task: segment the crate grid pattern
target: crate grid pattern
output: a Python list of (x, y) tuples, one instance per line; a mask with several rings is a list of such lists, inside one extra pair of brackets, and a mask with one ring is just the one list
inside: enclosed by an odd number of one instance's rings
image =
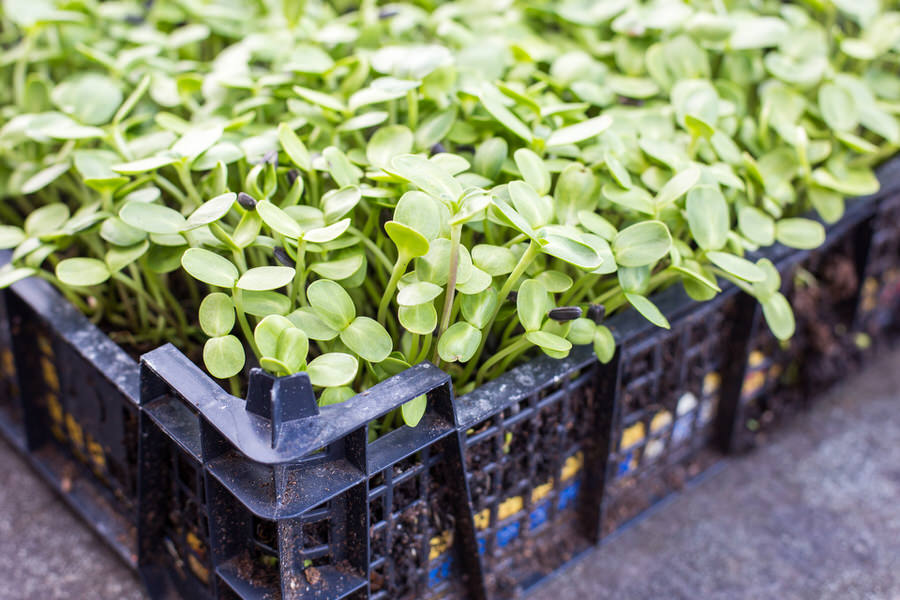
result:
[[(593, 395), (596, 389), (597, 368), (591, 364), (544, 386), (473, 429), (467, 440), (468, 477), (473, 496), (473, 509), (478, 536), (479, 549), (491, 572), (498, 576), (494, 584), (494, 591), (501, 596), (534, 576), (536, 568), (521, 551), (529, 541), (545, 534), (552, 524), (568, 518), (577, 519), (577, 498), (583, 475), (584, 454), (594, 432), (596, 409)], [(573, 553), (588, 547), (592, 541), (584, 538), (570, 540), (577, 548)], [(589, 528), (575, 528), (584, 536)], [(559, 557), (566, 553), (559, 547)]]
[[(758, 311), (751, 338), (739, 363), (748, 365), (740, 377), (721, 378), (730, 333), (721, 331), (722, 305), (693, 305), (669, 333), (654, 331), (642, 348), (640, 334), (626, 334), (616, 359), (620, 370), (600, 382), (598, 365), (588, 360), (571, 369), (581, 358), (562, 363), (554, 380), (540, 379), (531, 389), (514, 376), (511, 395), (488, 402), (490, 410), (455, 410), (460, 424), (451, 434), (466, 448), (463, 465), (452, 444), (453, 477), (473, 489), (467, 515), (457, 513), (461, 528), (436, 519), (431, 486), (439, 477), (445, 438), (415, 437), (417, 451), (389, 464), (379, 458), (376, 474), (352, 460), (360, 475), (351, 474), (344, 454), (333, 462), (352, 486), (316, 506), (270, 520), (253, 516), (252, 512), (291, 508), (280, 496), (288, 487), (278, 466), (268, 471), (233, 447), (234, 458), (222, 455), (205, 409), (193, 414), (197, 448), (171, 445), (185, 456), (167, 458), (164, 469), (177, 516), (168, 526), (169, 560), (182, 565), (210, 597), (225, 598), (320, 597), (304, 566), (320, 567), (333, 592), (347, 598), (468, 597), (466, 580), (487, 581), (491, 597), (505, 597), (544, 574), (524, 555), (537, 547), (564, 555), (550, 534), (573, 522), (578, 543), (588, 547), (601, 537), (601, 526), (623, 480), (644, 483), (690, 464), (710, 442), (720, 397), (745, 418), (751, 396), (768, 408), (790, 374), (791, 347), (783, 347), (766, 333)], [(128, 469), (137, 447), (137, 420), (148, 414), (122, 379), (85, 397), (57, 369), (82, 373), (99, 367), (72, 345), (73, 328), (56, 338), (54, 311), (67, 306), (60, 298), (35, 302), (36, 292), (11, 291), (8, 320), (22, 319), (22, 308), (39, 306), (29, 324), (44, 322), (51, 338), (12, 332), (16, 370), (27, 364), (37, 377), (20, 380), (24, 387), (44, 386), (51, 392), (34, 395), (40, 404), (24, 403), (23, 421), (32, 462), (39, 465), (50, 456), (81, 464), (80, 486), (95, 486), (115, 499), (115, 510), (136, 505)], [(900, 242), (890, 238), (900, 214), (896, 195), (871, 222), (873, 233), (866, 274), (875, 276), (881, 289), (872, 294), (866, 277), (857, 314), (866, 315), (866, 299), (889, 300), (900, 257)], [(335, 563), (346, 558), (346, 531), (340, 531), (351, 506), (364, 517), (369, 536), (361, 540), (369, 554), (351, 554), (352, 571), (344, 571)], [(273, 579), (258, 581), (258, 572), (241, 571), (236, 552), (248, 549)], [(390, 581), (396, 563), (408, 559), (414, 550), (414, 581)], [(231, 509), (237, 512), (231, 540), (222, 541), (215, 525)], [(270, 497), (247, 500), (246, 492), (268, 478), (273, 485)], [(222, 469), (243, 465), (242, 482), (222, 480)], [(417, 524), (409, 539), (391, 533), (406, 519)], [(679, 367), (648, 377), (667, 357), (673, 357)], [(384, 499), (406, 486), (411, 489), (402, 505)], [(295, 459), (294, 467), (323, 460), (322, 456)], [(381, 569), (382, 585), (377, 590), (369, 576)], [(585, 406), (600, 412), (598, 418), (584, 418)], [(478, 554), (480, 564), (474, 567), (465, 557)], [(474, 550), (457, 556), (457, 543)], [(173, 440), (173, 430), (162, 429), (158, 434)], [(36, 284), (26, 281), (16, 285), (23, 291)], [(7, 374), (0, 355), (0, 380)], [(652, 401), (634, 402), (640, 393)], [(672, 303), (678, 314), (687, 305)], [(598, 407), (608, 401), (609, 415)]]
[(166, 548), (173, 554), (174, 563), (184, 576), (194, 577), (202, 586), (212, 589), (211, 575), (212, 565), (210, 553), (209, 524), (203, 468), (198, 460), (171, 442), (169, 448), (169, 467), (171, 475), (168, 479), (171, 483), (169, 511), (166, 516), (166, 526), (164, 530)]
[[(731, 310), (733, 299), (716, 306), (708, 307), (674, 323), (671, 330), (659, 338), (652, 338), (624, 349), (617, 413), (614, 418), (613, 446), (609, 460), (607, 492), (604, 496), (604, 534), (608, 534), (684, 483), (684, 479), (698, 475), (704, 464), (691, 464), (712, 441), (715, 430), (726, 348), (730, 336), (724, 330), (726, 313)], [(684, 467), (686, 477), (673, 476), (673, 467)]]
[(0, 291), (0, 426), (4, 425), (10, 428), (10, 433), (21, 430), (23, 418), (17, 380), (16, 379), (15, 361), (12, 349), (9, 322), (6, 306), (6, 291)]
[[(441, 549), (450, 550), (449, 540), (433, 527), (434, 516), (431, 512), (431, 483), (443, 458), (439, 453), (433, 453), (430, 446), (421, 451), (370, 476), (368, 496), (370, 515), (370, 586), (372, 600), (382, 600), (423, 596), (428, 588), (427, 596), (439, 595), (449, 585), (440, 572), (432, 574), (429, 562), (442, 556)], [(414, 575), (403, 582), (397, 578), (397, 568), (403, 561), (412, 561)], [(436, 549), (432, 553), (432, 542)]]
[(900, 192), (896, 192), (880, 203), (872, 224), (873, 229), (865, 275), (863, 279), (859, 310), (859, 328), (872, 337), (875, 342), (879, 342), (888, 336), (889, 332), (896, 329), (899, 321), (897, 314), (900, 309)]

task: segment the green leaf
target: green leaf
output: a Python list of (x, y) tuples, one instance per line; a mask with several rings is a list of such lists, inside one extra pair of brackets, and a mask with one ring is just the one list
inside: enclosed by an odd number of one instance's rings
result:
[(820, 223), (808, 219), (798, 218), (790, 218), (778, 221), (775, 226), (775, 236), (778, 242), (790, 247), (801, 249), (812, 249), (821, 245), (825, 240), (825, 229)]
[(610, 330), (606, 327), (601, 325), (597, 325), (592, 339), (594, 352), (600, 362), (605, 364), (610, 362), (615, 354), (616, 346), (614, 337)]
[(14, 268), (8, 264), (1, 268), (0, 269), (0, 289), (4, 289), (25, 278), (35, 275), (37, 272), (35, 269), (22, 267)]
[(334, 329), (341, 331), (349, 325), (356, 315), (356, 308), (349, 294), (338, 283), (325, 279), (321, 279), (310, 284), (307, 289), (307, 297), (309, 302), (316, 314), (325, 324)]
[(213, 252), (200, 248), (192, 248), (185, 251), (181, 259), (182, 266), (192, 277), (210, 285), (228, 288), (233, 288), (239, 276), (238, 269), (227, 259)]
[(461, 298), (461, 312), (466, 321), (479, 329), (485, 328), (493, 316), (499, 303), (496, 290), (489, 288), (476, 294), (464, 295)]
[(688, 193), (686, 204), (686, 213), (691, 233), (699, 246), (705, 250), (717, 250), (722, 248), (727, 241), (730, 225), (728, 206), (724, 196), (717, 186), (703, 185), (692, 188)]
[(572, 344), (566, 339), (557, 335), (544, 331), (530, 331), (526, 332), (525, 337), (529, 342), (546, 350), (559, 353), (566, 353), (571, 350)]
[(540, 195), (544, 195), (550, 192), (551, 185), (551, 175), (544, 161), (534, 152), (526, 148), (520, 148), (514, 152), (514, 160), (524, 180)]
[(111, 273), (117, 272), (141, 258), (150, 249), (150, 242), (146, 240), (127, 247), (112, 246), (107, 252), (104, 259)]
[(755, 282), (765, 280), (765, 273), (755, 264), (741, 257), (729, 253), (721, 252), (707, 252), (706, 255), (712, 263), (725, 271), (738, 278), (750, 282)]
[(358, 362), (356, 358), (346, 353), (333, 352), (320, 355), (309, 362), (307, 372), (313, 385), (319, 387), (339, 387), (351, 383), (355, 377), (358, 369)]
[(440, 337), (438, 343), (438, 353), (441, 359), (448, 363), (459, 362), (466, 362), (472, 359), (481, 342), (482, 334), (480, 330), (465, 322), (457, 322), (448, 328)]
[[(332, 387), (324, 389), (320, 395), (318, 403), (320, 407), (328, 406), (345, 402), (356, 395), (356, 393), (352, 388), (344, 386), (339, 387)], [(289, 3), (294, 4), (296, 0), (284, 0)]]
[[(844, 196), (836, 192), (812, 185), (808, 190), (808, 194), (810, 202), (821, 217), (827, 223), (835, 223), (844, 215)], [(774, 223), (773, 225), (773, 238), (774, 236)]]
[(285, 286), (292, 281), (296, 272), (294, 268), (283, 266), (263, 266), (249, 269), (241, 276), (237, 282), (236, 287), (243, 290), (254, 291), (263, 291), (274, 290)]
[(789, 33), (788, 25), (783, 20), (773, 17), (746, 17), (738, 20), (732, 33), (729, 42), (730, 48), (734, 50), (745, 50), (770, 47), (778, 45)]
[(431, 302), (444, 291), (442, 287), (426, 281), (420, 281), (408, 285), (401, 289), (397, 296), (397, 301), (400, 306), (414, 306)]
[(401, 413), (404, 423), (410, 427), (416, 427), (419, 423), (424, 415), (427, 407), (427, 395), (423, 394), (407, 402), (401, 406)]
[(177, 156), (185, 157), (191, 160), (195, 159), (212, 146), (223, 136), (223, 128), (220, 126), (213, 126), (194, 129), (190, 129), (172, 146), (171, 152)]
[(510, 273), (515, 267), (517, 259), (514, 253), (509, 249), (502, 246), (496, 246), (485, 244), (479, 244), (474, 247), (471, 252), (473, 263), (480, 269), (494, 277), (501, 276)]
[(242, 291), (242, 307), (245, 313), (259, 317), (263, 317), (274, 314), (281, 315), (285, 315), (290, 311), (291, 305), (291, 300), (286, 295), (271, 291)]
[(57, 85), (50, 96), (58, 108), (86, 125), (102, 125), (109, 122), (123, 101), (123, 95), (119, 85), (115, 79), (96, 72), (89, 72), (72, 75)]
[(578, 143), (587, 140), (592, 139), (608, 129), (613, 124), (613, 119), (608, 115), (602, 115), (579, 123), (558, 129), (551, 133), (546, 142), (548, 147), (555, 147)]
[(643, 316), (649, 321), (655, 325), (662, 328), (669, 329), (670, 325), (668, 321), (665, 317), (659, 310), (653, 302), (643, 295), (625, 292), (625, 296), (628, 302)]
[(406, 127), (402, 125), (390, 125), (378, 129), (372, 136), (366, 147), (366, 156), (371, 165), (378, 168), (383, 168), (389, 166), (392, 159), (396, 156), (410, 153), (413, 149), (414, 142), (413, 133)]
[(539, 282), (551, 293), (562, 293), (570, 289), (573, 284), (572, 278), (562, 272), (554, 270), (546, 270), (535, 275), (534, 279)]
[(260, 321), (254, 329), (254, 340), (261, 354), (264, 356), (279, 358), (276, 351), (279, 338), (284, 331), (294, 327), (293, 323), (286, 317), (279, 315), (269, 315)]
[(68, 161), (64, 161), (45, 168), (35, 174), (22, 184), (21, 193), (26, 195), (35, 193), (49, 185), (69, 170), (71, 165)]
[(586, 270), (594, 270), (601, 266), (603, 259), (592, 246), (571, 237), (542, 232), (540, 237), (541, 245), (541, 252)]
[[(473, 170), (480, 175), (490, 180), (497, 180), (499, 175), (508, 156), (508, 144), (505, 139), (498, 137), (491, 137), (482, 142), (476, 149), (473, 159), (472, 166)], [(521, 170), (522, 166), (517, 159), (516, 163)]]
[(204, 364), (211, 375), (220, 379), (225, 379), (236, 375), (243, 369), (245, 362), (245, 356), (243, 347), (240, 341), (232, 335), (211, 338), (205, 343), (203, 353)]
[(504, 105), (502, 100), (503, 96), (492, 86), (486, 85), (479, 98), (486, 111), (499, 123), (507, 129), (528, 143), (532, 142), (533, 136), (531, 130), (511, 111)]
[(420, 155), (407, 154), (394, 157), (390, 163), (390, 172), (410, 182), (426, 193), (446, 203), (451, 204), (456, 202), (462, 194), (462, 187), (452, 176), (439, 166)]
[(119, 217), (127, 224), (135, 228), (149, 233), (162, 234), (176, 234), (185, 229), (186, 225), (186, 220), (179, 212), (162, 205), (132, 201), (124, 205), (119, 213)]
[(218, 221), (228, 213), (232, 207), (237, 197), (236, 193), (225, 193), (208, 200), (195, 210), (187, 219), (185, 230), (191, 230)]
[(830, 129), (837, 131), (851, 131), (859, 125), (859, 114), (851, 93), (843, 87), (829, 82), (819, 87), (818, 100), (823, 119)]
[(295, 326), (303, 330), (310, 339), (325, 341), (331, 340), (339, 336), (339, 331), (330, 327), (316, 315), (315, 311), (310, 307), (301, 307), (288, 315), (288, 317)]
[(425, 256), (429, 252), (430, 245), (427, 239), (415, 230), (401, 223), (394, 221), (389, 221), (383, 226), (388, 236), (396, 245), (401, 256), (406, 260), (417, 257)]
[(441, 211), (442, 207), (447, 213), (449, 212), (432, 197), (420, 191), (409, 191), (402, 196), (395, 207), (393, 220), (415, 230), (429, 241), (433, 240), (440, 235), (442, 227), (442, 220), (446, 223), (446, 219), (442, 219)]
[(323, 196), (321, 201), (324, 211), (324, 216), (326, 223), (334, 223), (345, 216), (357, 206), (361, 199), (361, 193), (358, 186), (354, 185), (347, 187), (330, 191)]
[(290, 126), (286, 123), (280, 123), (277, 130), (278, 139), (283, 149), (288, 156), (292, 163), (304, 171), (311, 172), (312, 167), (310, 155), (306, 147)]
[(679, 172), (668, 181), (659, 191), (655, 199), (655, 204), (658, 209), (666, 206), (673, 202), (689, 191), (700, 180), (701, 172), (699, 168), (695, 166), (691, 166)]
[(659, 221), (646, 221), (629, 226), (618, 233), (613, 241), (612, 247), (617, 263), (626, 267), (637, 267), (653, 264), (668, 254), (672, 241), (669, 231), (665, 224)]
[(310, 270), (324, 278), (339, 281), (351, 277), (364, 267), (365, 263), (365, 255), (361, 252), (356, 252), (346, 256), (329, 261), (317, 262), (310, 265)]
[(511, 201), (516, 210), (529, 224), (532, 229), (537, 229), (549, 223), (553, 216), (553, 205), (551, 199), (546, 196), (539, 196), (535, 190), (526, 182), (517, 180), (509, 183), (507, 187)]
[(65, 284), (73, 286), (89, 286), (98, 285), (108, 280), (110, 276), (110, 271), (106, 264), (99, 260), (91, 258), (71, 258), (60, 261), (57, 265), (55, 270), (57, 278)]
[(518, 318), (525, 331), (535, 331), (540, 329), (548, 312), (553, 306), (550, 295), (543, 284), (533, 279), (529, 279), (522, 282), (518, 291), (516, 303)]
[(296, 240), (300, 238), (303, 234), (301, 227), (293, 218), (280, 208), (267, 200), (262, 200), (256, 204), (256, 211), (262, 220), (271, 230), (288, 238)]
[(215, 292), (206, 296), (201, 303), (199, 310), (199, 321), (201, 328), (206, 335), (213, 337), (224, 336), (230, 333), (235, 324), (235, 315), (234, 306), (230, 297), (220, 292)]
[(54, 232), (61, 228), (68, 219), (70, 215), (69, 209), (66, 205), (59, 203), (55, 203), (40, 207), (29, 214), (24, 223), (24, 231), (30, 237), (37, 237)]
[(326, 243), (334, 240), (340, 237), (350, 227), (351, 219), (347, 218), (327, 226), (308, 230), (303, 236), (304, 240), (315, 243)]
[(773, 334), (780, 340), (787, 340), (795, 333), (795, 322), (793, 312), (786, 298), (780, 293), (774, 293), (769, 298), (762, 302), (762, 307), (764, 316), (769, 327)]
[(617, 233), (616, 229), (608, 220), (592, 211), (583, 210), (578, 212), (578, 219), (580, 224), (589, 231), (608, 241), (614, 240)]
[(355, 318), (349, 325), (340, 332), (340, 339), (348, 348), (367, 361), (375, 363), (380, 362), (387, 358), (394, 347), (390, 336), (383, 326), (371, 318), (361, 316)]
[(5, 249), (14, 248), (26, 239), (26, 234), (21, 228), (9, 225), (0, 225), (0, 249)]
[[(438, 315), (433, 303), (429, 302), (412, 306), (400, 306), (398, 309), (398, 318), (402, 326), (407, 330), (412, 333), (420, 335), (428, 335), (432, 334), (437, 326)], [(462, 296), (463, 302), (468, 298), (473, 296)]]
[(111, 169), (115, 172), (127, 175), (136, 175), (157, 170), (161, 168), (172, 164), (178, 161), (177, 157), (173, 155), (157, 155), (111, 166)]
[(283, 330), (278, 338), (275, 351), (275, 355), (288, 369), (289, 373), (294, 373), (298, 372), (305, 367), (309, 344), (308, 339), (303, 331), (295, 327), (291, 327)]
[(741, 232), (746, 238), (752, 242), (761, 246), (768, 246), (774, 243), (775, 235), (775, 224), (773, 219), (768, 215), (755, 207), (744, 205), (738, 211), (738, 225)]

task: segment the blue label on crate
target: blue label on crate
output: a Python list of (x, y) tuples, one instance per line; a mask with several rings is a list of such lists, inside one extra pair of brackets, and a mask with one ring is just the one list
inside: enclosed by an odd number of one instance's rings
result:
[(672, 439), (675, 444), (679, 444), (688, 439), (690, 434), (691, 421), (691, 415), (679, 418), (675, 423), (672, 433)]
[(504, 547), (518, 537), (520, 528), (519, 522), (514, 522), (507, 525), (497, 531), (497, 544), (500, 548)]
[(581, 482), (580, 481), (576, 481), (559, 492), (558, 510), (563, 510), (573, 503), (579, 491)]
[(485, 554), (486, 550), (486, 539), (484, 538), (478, 538), (477, 541), (479, 555), (481, 555)]
[(529, 528), (532, 530), (538, 527), (547, 521), (549, 514), (550, 502), (545, 502), (536, 508), (530, 513), (529, 520)]
[(434, 587), (445, 581), (449, 578), (451, 572), (453, 560), (452, 556), (448, 556), (430, 568), (429, 572), (428, 583), (428, 587)]
[(617, 472), (617, 476), (621, 477), (628, 474), (630, 471), (634, 470), (634, 466), (633, 466), (635, 455), (634, 451), (631, 451), (624, 454), (622, 459), (618, 466)]

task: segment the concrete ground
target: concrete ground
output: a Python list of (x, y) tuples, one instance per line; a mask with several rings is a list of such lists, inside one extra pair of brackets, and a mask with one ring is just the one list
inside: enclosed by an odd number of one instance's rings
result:
[[(841, 386), (753, 454), (727, 461), (722, 471), (675, 497), (671, 502), (545, 583), (534, 592), (531, 600), (606, 599), (750, 599), (809, 600), (900, 599), (900, 351), (885, 357), (863, 374)], [(142, 599), (138, 581), (37, 479), (8, 446), (0, 442), (0, 599)]]

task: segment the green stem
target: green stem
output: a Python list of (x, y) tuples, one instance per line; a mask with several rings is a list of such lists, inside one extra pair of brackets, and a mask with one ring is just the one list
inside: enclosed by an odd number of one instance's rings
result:
[(476, 386), (481, 384), (487, 376), (492, 367), (501, 361), (506, 357), (520, 350), (528, 349), (529, 343), (522, 334), (515, 342), (510, 344), (493, 355), (479, 368), (476, 378)]
[(257, 345), (245, 313), (243, 309), (242, 291), (235, 287), (232, 290), (232, 297), (235, 307), (237, 319), (244, 336), (257, 358), (263, 358)]
[(408, 115), (407, 116), (408, 125), (410, 129), (415, 130), (417, 126), (418, 116), (418, 94), (416, 90), (411, 90), (407, 92)]
[(297, 255), (295, 266), (296, 270), (295, 277), (293, 282), (291, 291), (292, 301), (292, 307), (299, 305), (305, 307), (307, 303), (305, 291), (307, 275), (305, 261), (305, 240), (298, 240)]
[[(449, 262), (448, 280), (442, 312), (442, 316), (438, 332), (438, 341), (449, 326), (455, 295), (459, 257), (459, 248), (461, 239), (462, 225), (458, 224), (451, 227), (451, 236), (450, 240), (451, 244)], [(439, 366), (440, 359), (436, 348), (434, 356), (434, 362)]]
[(393, 264), (377, 244), (367, 237), (360, 231), (354, 227), (348, 227), (348, 232), (355, 236), (358, 240), (364, 244), (387, 271), (390, 272), (393, 268)]
[(538, 255), (540, 251), (540, 246), (532, 239), (530, 243), (513, 270), (507, 278), (499, 293), (497, 306), (494, 310), (485, 328), (482, 329), (483, 334), (480, 344), (472, 359), (468, 363), (461, 379), (463, 381), (468, 381), (474, 370), (484, 349), (492, 327), (503, 304), (514, 286), (525, 272), (530, 265)]
[(202, 199), (194, 184), (188, 167), (185, 162), (177, 162), (173, 165), (181, 183), (185, 190), (190, 201), (190, 208), (193, 209), (203, 203)]
[(379, 323), (384, 323), (386, 319), (388, 309), (399, 281), (405, 273), (410, 259), (402, 254), (398, 258), (391, 271), (391, 275), (379, 304), (377, 319)]

